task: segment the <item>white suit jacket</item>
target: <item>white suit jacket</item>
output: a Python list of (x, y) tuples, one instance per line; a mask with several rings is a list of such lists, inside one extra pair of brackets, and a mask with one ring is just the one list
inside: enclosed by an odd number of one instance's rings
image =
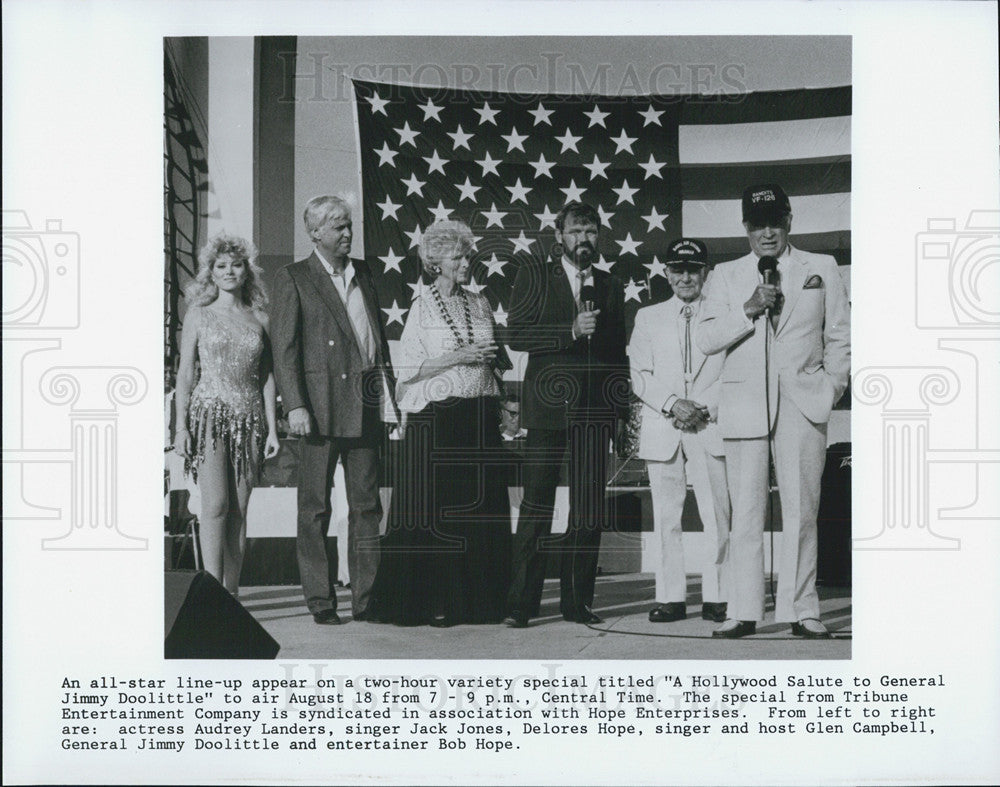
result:
[(762, 278), (757, 268), (758, 258), (753, 254), (716, 266), (706, 285), (696, 338), (699, 347), (708, 354), (719, 353), (725, 358), (720, 377), (719, 426), (723, 438), (752, 438), (767, 435), (767, 412), (764, 402), (768, 401), (772, 422), (777, 416), (778, 396), (789, 397), (805, 416), (815, 424), (827, 423), (832, 407), (847, 387), (850, 370), (850, 315), (846, 289), (833, 258), (791, 248), (781, 262), (784, 271), (780, 287), (785, 301), (770, 343), (768, 364), (769, 378), (765, 388), (765, 333), (767, 321), (763, 315), (751, 323), (742, 308)]
[[(718, 412), (719, 376), (723, 361), (722, 355), (706, 356), (699, 348), (695, 338), (697, 331), (697, 318), (692, 319), (692, 381), (686, 392), (683, 366), (682, 343), (683, 319), (679, 316), (683, 303), (677, 298), (637, 310), (629, 350), (630, 370), (633, 390), (643, 403), (638, 457), (665, 462), (674, 456), (682, 439), (697, 441), (711, 456), (723, 455), (723, 445), (715, 421)], [(662, 414), (662, 408), (672, 396), (691, 399), (709, 408), (711, 421), (694, 433), (684, 433), (673, 426), (672, 418)], [(704, 309), (704, 299), (700, 299), (698, 309)]]

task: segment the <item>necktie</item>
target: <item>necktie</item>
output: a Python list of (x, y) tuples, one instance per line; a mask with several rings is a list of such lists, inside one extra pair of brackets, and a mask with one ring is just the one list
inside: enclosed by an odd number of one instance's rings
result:
[(585, 306), (583, 299), (583, 292), (582, 292), (586, 277), (586, 273), (581, 270), (577, 272), (577, 300), (580, 310), (584, 310)]
[(692, 370), (691, 320), (693, 312), (691, 305), (685, 305), (681, 311), (685, 321), (684, 332), (683, 361), (685, 380), (685, 388), (687, 393), (687, 388), (690, 382), (690, 377)]

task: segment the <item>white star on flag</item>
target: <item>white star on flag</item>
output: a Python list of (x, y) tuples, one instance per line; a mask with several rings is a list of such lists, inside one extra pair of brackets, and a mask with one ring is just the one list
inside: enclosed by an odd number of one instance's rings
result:
[(610, 273), (614, 265), (614, 262), (607, 261), (601, 253), (597, 262), (592, 263), (593, 267), (599, 270)]
[(482, 174), (484, 178), (488, 171), (499, 176), (499, 173), (496, 167), (503, 161), (499, 159), (493, 159), (487, 150), (484, 159), (477, 160), (477, 163), (481, 166), (483, 171)]
[(646, 172), (645, 179), (648, 179), (654, 177), (662, 178), (660, 171), (665, 165), (664, 163), (657, 162), (650, 153), (649, 160), (645, 163), (638, 162), (638, 166)]
[(507, 212), (499, 211), (497, 210), (495, 202), (493, 202), (490, 211), (482, 211), (482, 215), (486, 217), (487, 221), (486, 228), (493, 226), (503, 227), (502, 218), (507, 215)]
[(401, 262), (406, 258), (398, 255), (390, 248), (388, 255), (378, 257), (384, 264), (383, 274), (391, 270), (394, 270), (398, 273), (402, 273), (400, 266)]
[(651, 123), (662, 127), (662, 124), (659, 119), (665, 111), (656, 111), (651, 105), (644, 111), (639, 113), (644, 119), (643, 128)]
[(480, 115), (480, 124), (489, 123), (496, 125), (495, 116), (499, 114), (499, 110), (495, 110), (491, 108), (488, 102), (484, 102), (484, 108), (473, 110)]
[(625, 286), (625, 296), (624, 301), (634, 300), (641, 303), (642, 299), (642, 294), (645, 289), (644, 285), (637, 282), (630, 277), (628, 282)]
[(601, 162), (595, 154), (592, 164), (583, 164), (583, 166), (589, 170), (591, 174), (591, 179), (599, 177), (607, 178), (605, 171), (610, 165), (610, 162)]
[(650, 213), (642, 217), (648, 224), (648, 228), (647, 232), (652, 232), (655, 228), (665, 232), (664, 220), (668, 218), (669, 214), (659, 214), (654, 206), (652, 206)]
[(456, 150), (460, 147), (463, 147), (471, 151), (468, 141), (475, 135), (465, 132), (460, 124), (454, 132), (447, 132), (447, 135), (453, 139), (453, 149)]
[(636, 138), (628, 137), (623, 128), (619, 137), (612, 137), (611, 140), (616, 144), (616, 154), (627, 150), (628, 153), (633, 154), (632, 145), (638, 139)]
[(540, 154), (539, 159), (533, 162), (529, 161), (529, 165), (535, 168), (535, 177), (538, 178), (544, 176), (551, 178), (551, 174), (550, 170), (555, 166), (556, 162), (550, 162), (546, 161), (544, 154)]
[(648, 275), (650, 279), (657, 276), (661, 276), (666, 279), (666, 268), (665, 264), (659, 261), (658, 257), (654, 255), (651, 263), (644, 263), (644, 267), (649, 271)]
[(443, 204), (443, 201), (439, 199), (437, 207), (429, 208), (429, 212), (434, 216), (436, 221), (448, 220), (450, 216), (451, 210), (446, 208)]
[(409, 179), (401, 181), (407, 186), (407, 197), (411, 194), (417, 194), (422, 196), (421, 188), (425, 185), (426, 181), (421, 181), (416, 178), (415, 174), (412, 174)]
[(597, 208), (601, 223), (606, 226), (611, 227), (611, 220), (615, 213), (606, 210), (602, 205), (598, 205)]
[(432, 156), (428, 157), (421, 157), (428, 162), (429, 168), (428, 175), (436, 171), (440, 172), (441, 174), (445, 174), (444, 169), (444, 164), (448, 163), (448, 160), (441, 158), (438, 154), (436, 150), (432, 150)]
[(570, 185), (567, 187), (558, 189), (566, 195), (566, 202), (575, 201), (581, 201), (583, 192), (587, 189), (576, 186), (575, 179), (571, 179)]
[(580, 136), (576, 136), (571, 134), (568, 127), (562, 137), (555, 137), (561, 144), (562, 147), (560, 152), (563, 153), (570, 149), (578, 153), (577, 143), (583, 138)]
[(497, 325), (507, 326), (507, 313), (499, 303), (497, 309), (493, 312), (494, 320)]
[(488, 268), (487, 276), (498, 275), (504, 277), (503, 268), (507, 263), (509, 261), (500, 260), (494, 251), (489, 259), (482, 260), (482, 263)]
[(404, 324), (403, 318), (409, 309), (399, 307), (397, 301), (394, 299), (391, 307), (385, 308), (384, 306), (381, 310), (386, 313), (387, 319), (386, 324), (387, 326), (395, 322), (399, 322), (400, 326)]
[(621, 204), (625, 201), (634, 205), (633, 195), (640, 189), (630, 187), (626, 179), (624, 179), (621, 187), (611, 189), (618, 195), (618, 200), (616, 204)]
[(419, 278), (415, 281), (406, 283), (411, 290), (411, 298), (410, 296), (411, 303), (422, 295), (423, 289), (422, 279)]
[(483, 289), (487, 286), (483, 284), (478, 284), (474, 276), (470, 276), (470, 281), (468, 284), (464, 285), (464, 289), (469, 292), (475, 294), (480, 294)]
[(383, 143), (382, 149), (375, 151), (381, 160), (379, 166), (387, 164), (391, 166), (395, 166), (394, 161), (394, 157), (399, 153), (390, 149), (387, 143)]
[(534, 240), (526, 237), (524, 232), (522, 229), (518, 237), (509, 239), (514, 245), (514, 252), (520, 251), (530, 252), (530, 247)]
[(383, 220), (387, 219), (390, 215), (395, 219), (399, 220), (396, 214), (400, 207), (402, 207), (401, 204), (393, 203), (389, 196), (387, 195), (384, 202), (380, 203), (376, 203), (379, 208), (381, 208), (383, 214), (382, 216)]
[(590, 119), (590, 123), (588, 124), (588, 128), (598, 125), (607, 128), (604, 122), (604, 118), (608, 117), (610, 113), (602, 111), (595, 105), (593, 109), (589, 112), (584, 112), (584, 115)]
[(547, 203), (543, 206), (543, 212), (533, 214), (540, 220), (540, 230), (548, 226), (555, 228), (555, 220), (557, 213), (549, 210)]
[(410, 128), (408, 121), (405, 121), (402, 129), (394, 129), (400, 135), (400, 145), (406, 144), (410, 144), (417, 148), (416, 138), (420, 133)]
[(630, 231), (627, 235), (625, 240), (614, 240), (621, 248), (619, 257), (629, 253), (638, 257), (637, 250), (642, 243), (643, 242), (633, 240)]
[(472, 200), (475, 204), (476, 199), (475, 194), (481, 188), (473, 185), (467, 176), (465, 184), (456, 185), (460, 192), (460, 197), (459, 201), (466, 199)]
[(543, 105), (539, 104), (537, 108), (529, 111), (529, 114), (533, 115), (535, 119), (535, 125), (542, 123), (547, 124), (551, 126), (551, 122), (549, 119), (554, 110), (545, 109)]
[(376, 91), (373, 95), (367, 98), (371, 105), (372, 113), (380, 113), (387, 117), (387, 113), (385, 107), (390, 103), (389, 100), (382, 99)]
[(531, 187), (526, 187), (521, 184), (521, 180), (519, 177), (514, 186), (505, 187), (511, 194), (510, 200), (512, 204), (517, 201), (522, 201), (526, 204), (528, 204), (527, 194), (531, 191)]
[(419, 224), (411, 231), (403, 231), (410, 239), (410, 243), (409, 248), (411, 249), (416, 248), (420, 244), (422, 236), (422, 231)]
[(424, 121), (426, 122), (432, 118), (440, 122), (440, 112), (445, 108), (433, 104), (429, 97), (426, 104), (419, 107), (424, 112)]
[(511, 152), (516, 148), (526, 153), (522, 143), (527, 139), (527, 135), (519, 134), (516, 128), (512, 128), (511, 134), (500, 135), (503, 139), (507, 141), (507, 153)]

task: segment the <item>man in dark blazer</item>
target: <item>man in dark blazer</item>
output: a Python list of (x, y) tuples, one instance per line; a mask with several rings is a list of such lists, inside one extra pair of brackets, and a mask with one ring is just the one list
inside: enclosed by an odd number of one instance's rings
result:
[[(592, 266), (598, 259), (599, 215), (591, 205), (571, 201), (555, 217), (557, 252), (550, 260), (521, 266), (514, 284), (508, 321), (508, 340), (512, 349), (530, 354), (522, 387), (522, 423), (527, 429), (524, 471), (524, 496), (517, 525), (512, 583), (508, 598), (508, 626), (520, 628), (538, 614), (548, 554), (560, 554), (561, 612), (565, 620), (582, 623), (602, 622), (592, 609), (600, 536), (606, 514), (605, 491), (609, 446), (628, 406), (629, 372), (626, 351), (623, 287), (618, 279)], [(567, 533), (557, 537), (550, 536), (559, 471), (568, 450), (570, 501)]]
[(350, 259), (352, 228), (350, 207), (337, 196), (312, 198), (304, 212), (305, 226), (316, 248), (309, 257), (280, 269), (275, 278), (271, 325), (277, 382), (288, 417), (290, 433), (300, 436), (297, 532), (297, 557), (307, 606), (317, 624), (339, 624), (336, 608), (337, 538), (327, 539), (331, 516), (330, 492), (337, 459), (343, 461), (348, 507), (348, 564), (351, 582), (353, 619), (363, 619), (379, 560), (377, 543), (381, 515), (378, 456), (382, 440), (381, 403), (387, 396), (394, 407), (395, 383), (374, 284), (365, 261)]

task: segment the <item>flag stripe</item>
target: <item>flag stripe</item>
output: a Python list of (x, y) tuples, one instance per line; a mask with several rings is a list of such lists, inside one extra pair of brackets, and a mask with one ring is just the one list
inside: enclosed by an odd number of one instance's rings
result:
[[(830, 194), (802, 195), (796, 198), (793, 204), (793, 236), (850, 229), (850, 193), (834, 193)], [(729, 200), (683, 200), (683, 235), (702, 239), (728, 237), (742, 226), (741, 199)]]
[(748, 184), (767, 182), (779, 182), (790, 197), (820, 193), (845, 193), (851, 190), (851, 163), (848, 157), (838, 156), (833, 157), (783, 163), (733, 163), (706, 165), (681, 165), (682, 190), (686, 200), (725, 200), (742, 193)]
[(850, 116), (800, 120), (697, 126), (681, 126), (679, 130), (680, 161), (685, 164), (747, 162), (775, 162), (823, 156), (851, 156)]
[(764, 91), (732, 95), (694, 96), (686, 97), (681, 104), (680, 123), (685, 126), (727, 123), (749, 123), (806, 119), (836, 116), (849, 116), (852, 111), (852, 90), (851, 85), (831, 88), (786, 90), (788, 91)]

